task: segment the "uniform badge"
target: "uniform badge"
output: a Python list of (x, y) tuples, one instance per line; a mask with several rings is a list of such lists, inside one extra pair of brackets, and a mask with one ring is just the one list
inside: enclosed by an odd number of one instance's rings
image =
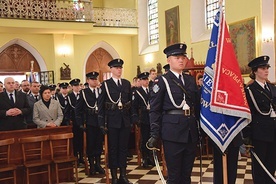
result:
[(159, 88), (158, 84), (155, 84), (152, 89), (154, 93), (157, 93), (159, 91), (160, 87)]
[(132, 96), (132, 100), (134, 101), (135, 100), (135, 96), (133, 94)]

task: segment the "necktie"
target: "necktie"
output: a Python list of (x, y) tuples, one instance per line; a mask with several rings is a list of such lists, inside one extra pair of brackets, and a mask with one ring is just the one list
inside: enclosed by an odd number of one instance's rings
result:
[(38, 101), (38, 95), (36, 95), (34, 96), (36, 101)]
[(121, 89), (122, 86), (121, 85), (120, 80), (118, 80), (118, 84), (117, 84), (119, 89)]
[(14, 104), (14, 100), (13, 95), (14, 94), (10, 93), (10, 100), (12, 104), (13, 106)]
[(150, 93), (149, 92), (147, 87), (146, 90), (146, 94)]
[(179, 78), (179, 82), (183, 87), (182, 75), (180, 73), (178, 80)]
[(267, 92), (271, 92), (270, 91), (268, 87), (266, 83), (264, 86), (264, 88)]

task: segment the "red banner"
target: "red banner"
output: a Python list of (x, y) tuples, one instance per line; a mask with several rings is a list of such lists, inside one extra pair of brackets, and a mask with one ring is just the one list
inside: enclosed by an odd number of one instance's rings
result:
[(224, 16), (221, 16), (218, 41), (217, 50), (216, 60), (214, 68), (214, 80), (211, 98), (211, 111), (227, 115), (246, 118), (250, 119), (251, 117), (250, 110), (246, 99), (246, 95), (244, 89), (244, 84), (238, 62), (236, 58), (234, 50), (225, 20), (224, 21)]

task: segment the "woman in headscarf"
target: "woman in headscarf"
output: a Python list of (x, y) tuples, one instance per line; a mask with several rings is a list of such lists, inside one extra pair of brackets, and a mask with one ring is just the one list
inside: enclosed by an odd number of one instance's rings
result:
[(40, 92), (41, 100), (40, 100), (34, 104), (33, 115), (33, 122), (38, 125), (36, 126), (39, 128), (52, 127), (56, 127), (60, 126), (61, 123), (63, 118), (63, 115), (59, 102), (51, 99), (51, 92), (49, 87), (44, 85), (42, 85), (40, 89)]

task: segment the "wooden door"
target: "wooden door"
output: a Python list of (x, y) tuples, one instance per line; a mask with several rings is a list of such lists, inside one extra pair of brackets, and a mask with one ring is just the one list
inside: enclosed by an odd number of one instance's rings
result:
[(40, 72), (40, 67), (37, 61), (33, 55), (27, 50), (21, 46), (17, 44), (13, 44), (5, 49), (0, 53), (0, 74), (10, 74), (30, 72), (31, 68), (31, 61), (34, 61), (33, 68), (33, 72)]
[(98, 48), (92, 53), (91, 54), (88, 59), (86, 65), (86, 73), (88, 73), (94, 71), (99, 72), (99, 81), (101, 82), (104, 80), (109, 78), (110, 76), (110, 69), (108, 65), (109, 62), (113, 59), (111, 55), (104, 49), (102, 48)]

